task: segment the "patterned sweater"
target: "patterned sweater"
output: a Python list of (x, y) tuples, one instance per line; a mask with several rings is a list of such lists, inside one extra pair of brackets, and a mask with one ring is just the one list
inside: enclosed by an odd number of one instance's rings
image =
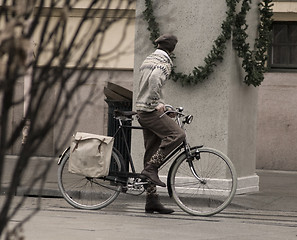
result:
[(138, 94), (136, 100), (136, 110), (149, 112), (154, 111), (156, 106), (160, 103), (164, 103), (162, 89), (162, 87), (169, 78), (173, 65), (171, 60), (167, 53), (162, 50), (158, 49), (146, 58), (140, 68), (140, 79), (138, 89)]

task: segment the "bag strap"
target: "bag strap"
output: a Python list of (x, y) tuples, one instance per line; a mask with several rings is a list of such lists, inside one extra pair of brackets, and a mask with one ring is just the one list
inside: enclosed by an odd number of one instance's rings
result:
[(99, 154), (101, 151), (101, 146), (104, 142), (105, 144), (105, 138), (102, 139), (104, 140), (98, 139), (100, 142), (100, 144), (98, 146)]
[(76, 144), (72, 151), (73, 153), (78, 147), (79, 142), (83, 139), (82, 138), (81, 136), (80, 139), (76, 140)]
[[(98, 146), (98, 150), (100, 154), (101, 150), (101, 146), (104, 142), (105, 143), (106, 138), (102, 138), (104, 139), (102, 140), (98, 138), (95, 139), (97, 139), (101, 142), (100, 143)], [(79, 143), (82, 139), (82, 137), (79, 138), (81, 139), (76, 139), (76, 144), (72, 151), (73, 153), (78, 147)]]

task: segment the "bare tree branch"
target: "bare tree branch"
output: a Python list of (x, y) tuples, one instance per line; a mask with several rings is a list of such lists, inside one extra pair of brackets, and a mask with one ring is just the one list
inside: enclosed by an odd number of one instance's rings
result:
[[(25, 174), (31, 157), (41, 145), (51, 130), (59, 123), (62, 128), (71, 118), (72, 124), (64, 135), (64, 140), (56, 143), (55, 148), (60, 148), (71, 134), (77, 123), (80, 115), (87, 106), (92, 106), (97, 96), (95, 87), (82, 99), (79, 106), (70, 109), (71, 101), (77, 94), (80, 88), (90, 81), (92, 73), (96, 68), (98, 63), (118, 52), (122, 42), (126, 37), (125, 33), (130, 21), (128, 17), (125, 23), (122, 35), (118, 37), (117, 45), (106, 52), (102, 52), (106, 33), (113, 25), (130, 14), (130, 7), (136, 0), (92, 0), (84, 10), (77, 23), (72, 31), (69, 31), (70, 17), (80, 0), (51, 0), (49, 6), (47, 1), (42, 0), (14, 1), (10, 2), (3, 0), (0, 4), (0, 23), (4, 26), (0, 30), (0, 96), (2, 100), (0, 108), (1, 113), (0, 126), (0, 191), (2, 186), (4, 167), (4, 159), (8, 149), (15, 145), (22, 135), (23, 129), (29, 119), (31, 124), (27, 126), (28, 135), (26, 140), (21, 147), (17, 161), (10, 180), (10, 185), (3, 203), (0, 207), (0, 236), (9, 221), (19, 210), (25, 201), (25, 197), (20, 200), (14, 209), (11, 208), (16, 190)], [(12, 130), (8, 132), (8, 124), (13, 107), (22, 104), (27, 100), (24, 118), (17, 122)], [(28, 192), (37, 186), (41, 191), (45, 183), (48, 167), (40, 172), (40, 165), (36, 171), (41, 173), (29, 180)], [(26, 96), (16, 96), (16, 84), (29, 72), (31, 79), (30, 88)], [(38, 35), (38, 41), (34, 50), (34, 57), (30, 56), (28, 49), (33, 48), (31, 40)], [(22, 222), (28, 221), (38, 210), (38, 206), (35, 211), (28, 215)], [(47, 99), (55, 94), (50, 106)], [(47, 108), (46, 114), (40, 110)], [(13, 230), (21, 227), (22, 223)], [(35, 185), (39, 182), (40, 186)]]

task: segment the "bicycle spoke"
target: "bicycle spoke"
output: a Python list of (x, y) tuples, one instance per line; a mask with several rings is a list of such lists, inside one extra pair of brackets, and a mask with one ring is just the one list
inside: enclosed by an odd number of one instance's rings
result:
[[(181, 208), (189, 214), (207, 216), (212, 215), (221, 211), (230, 203), (235, 193), (237, 180), (235, 171), (231, 162), (225, 155), (213, 149), (201, 148), (200, 151), (200, 160), (192, 160), (192, 166), (196, 174), (193, 174), (191, 170), (188, 162), (185, 156), (178, 159), (173, 167), (172, 175), (170, 177), (170, 182), (173, 193), (173, 197)], [(196, 173), (201, 180), (197, 179)]]
[[(58, 169), (58, 182), (59, 188), (62, 194), (66, 201), (76, 208), (87, 209), (91, 210), (94, 209), (98, 209), (102, 208), (106, 206), (116, 199), (119, 194), (121, 190), (121, 185), (116, 184), (112, 181), (103, 179), (95, 178), (90, 178), (74, 174), (68, 172), (68, 163), (69, 155), (67, 151)], [(121, 157), (118, 153), (113, 151), (112, 154), (111, 164), (113, 165), (113, 171), (121, 171)]]

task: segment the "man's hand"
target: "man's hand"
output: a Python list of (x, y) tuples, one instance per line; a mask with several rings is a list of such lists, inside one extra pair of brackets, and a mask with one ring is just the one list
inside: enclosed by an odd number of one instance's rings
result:
[(163, 113), (165, 110), (165, 105), (163, 103), (159, 103), (155, 108), (156, 110)]
[[(178, 115), (174, 112), (167, 112), (167, 114), (170, 118), (174, 118)], [(165, 108), (165, 112), (168, 111), (175, 111), (174, 108), (170, 107), (172, 106), (167, 105)]]
[(168, 113), (167, 115), (171, 118), (174, 118), (178, 115), (175, 113)]

